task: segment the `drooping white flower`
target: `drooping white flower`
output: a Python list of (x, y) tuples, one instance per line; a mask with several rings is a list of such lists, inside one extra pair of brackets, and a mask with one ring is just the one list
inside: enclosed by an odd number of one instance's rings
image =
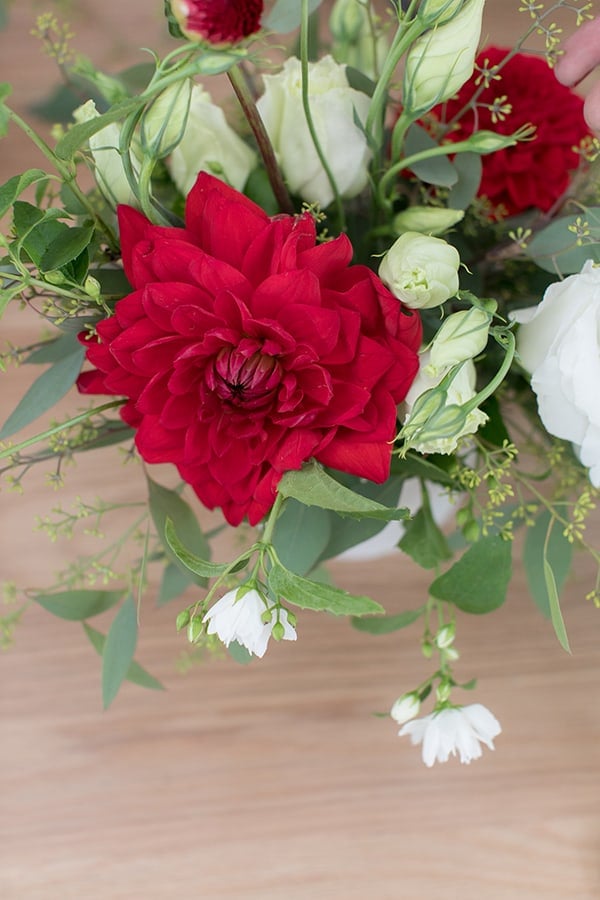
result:
[(420, 710), (420, 701), (418, 696), (414, 691), (403, 695), (394, 702), (390, 711), (390, 716), (397, 724), (402, 725), (417, 716)]
[(450, 756), (459, 755), (461, 763), (468, 763), (482, 756), (481, 743), (494, 750), (493, 739), (501, 733), (501, 726), (493, 714), (483, 704), (473, 704), (463, 707), (444, 708), (425, 717), (407, 722), (399, 731), (399, 736), (408, 735), (413, 745), (422, 744), (422, 760), (429, 768), (436, 762), (446, 762)]
[(549, 433), (572, 443), (582, 463), (590, 469), (590, 479), (595, 487), (600, 487), (600, 368), (600, 267), (588, 259), (581, 271), (549, 286), (542, 301), (536, 307), (514, 311), (510, 317), (521, 323), (517, 337), (517, 348), (522, 365), (532, 375), (531, 386), (537, 397), (538, 409), (542, 422)]
[[(202, 621), (207, 624), (207, 634), (216, 634), (227, 647), (233, 640), (242, 645), (251, 653), (259, 657), (264, 655), (275, 624), (279, 621), (283, 628), (282, 640), (296, 640), (296, 631), (289, 621), (287, 610), (271, 603), (255, 589), (246, 590), (237, 588), (228, 592), (210, 608)], [(268, 610), (272, 614), (266, 622), (262, 620)]]

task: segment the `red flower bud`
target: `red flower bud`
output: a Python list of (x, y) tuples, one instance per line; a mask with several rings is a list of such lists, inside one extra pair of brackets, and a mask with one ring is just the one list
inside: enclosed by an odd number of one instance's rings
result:
[(264, 6), (263, 0), (171, 0), (171, 10), (182, 31), (190, 38), (203, 40), (213, 44), (236, 43), (258, 31)]

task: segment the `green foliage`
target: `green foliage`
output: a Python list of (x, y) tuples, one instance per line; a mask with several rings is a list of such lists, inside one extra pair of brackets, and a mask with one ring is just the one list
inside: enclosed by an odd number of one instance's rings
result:
[[(154, 690), (164, 690), (164, 686), (144, 668), (134, 660), (130, 664), (125, 675), (124, 679), (142, 687)], [(106, 641), (106, 636), (90, 626), (87, 623), (83, 623), (83, 629), (90, 642), (98, 654), (102, 657)]]
[[(459, 174), (455, 166), (450, 161), (447, 156), (436, 156), (411, 165), (411, 171), (425, 183), (443, 187), (451, 187), (459, 183)], [(408, 157), (421, 152), (437, 148), (438, 144), (425, 129), (414, 123), (407, 131), (404, 148), (404, 155)]]
[(47, 181), (48, 175), (43, 171), (39, 169), (30, 169), (19, 175), (16, 175), (11, 178), (0, 187), (0, 217), (5, 215), (20, 195), (29, 187), (33, 184)]
[(11, 93), (12, 90), (11, 85), (5, 82), (0, 84), (0, 138), (4, 137), (7, 133), (9, 120), (10, 120), (9, 111), (4, 102)]
[(406, 519), (409, 515), (409, 510), (385, 507), (345, 487), (328, 474), (319, 463), (312, 461), (298, 471), (290, 471), (285, 473), (278, 487), (278, 493), (284, 497), (296, 499), (308, 506), (315, 506), (325, 509), (329, 509), (343, 516), (375, 518), (387, 521)]
[(584, 213), (559, 218), (537, 233), (526, 245), (525, 253), (541, 268), (554, 274), (558, 273), (564, 275), (579, 272), (586, 260), (591, 258), (596, 263), (600, 262), (600, 207), (588, 207)]
[(176, 562), (180, 564), (187, 570), (203, 579), (217, 577), (234, 570), (230, 564), (215, 564), (190, 552), (179, 538), (173, 522), (168, 518), (165, 523), (164, 534), (166, 545), (171, 551)]
[(458, 561), (432, 583), (429, 590), (432, 596), (438, 599), (450, 602), (465, 612), (479, 614), (490, 612), (504, 603), (512, 569), (511, 558), (512, 544), (497, 536), (483, 537), (468, 549)]
[(346, 615), (359, 616), (384, 612), (383, 608), (369, 597), (353, 595), (347, 592), (329, 585), (304, 578), (289, 571), (275, 562), (268, 574), (268, 585), (274, 595), (302, 608), (329, 612), (335, 615)]
[(35, 381), (19, 402), (15, 409), (8, 418), (0, 431), (0, 440), (5, 439), (36, 420), (51, 408), (69, 392), (80, 372), (85, 352), (83, 347), (79, 347), (68, 355), (56, 362)]
[(34, 595), (34, 600), (47, 611), (60, 618), (72, 621), (82, 621), (100, 614), (115, 606), (123, 597), (123, 590), (91, 590), (71, 590), (48, 594), (42, 593)]
[[(300, 26), (301, 18), (301, 2), (290, 3), (289, 0), (276, 0), (270, 12), (264, 21), (264, 26), (271, 31), (282, 34), (288, 33), (295, 30)], [(309, 13), (314, 12), (321, 4), (323, 0), (308, 0), (308, 9)]]
[(160, 607), (167, 604), (172, 600), (180, 596), (194, 581), (188, 572), (175, 563), (170, 562), (164, 567), (156, 605)]
[(452, 554), (445, 537), (437, 525), (432, 515), (429, 502), (424, 498), (424, 503), (414, 516), (405, 526), (405, 532), (399, 543), (400, 549), (406, 553), (419, 565), (425, 569), (434, 569), (441, 563), (451, 558)]
[[(321, 560), (326, 560), (336, 556), (356, 545), (375, 536), (386, 526), (388, 522), (377, 519), (367, 518), (341, 517), (333, 512), (328, 512), (331, 524), (331, 537), (324, 551), (321, 556)], [(371, 482), (361, 481), (356, 478), (346, 480), (346, 485), (351, 482), (355, 492), (387, 507), (397, 504), (403, 482), (401, 478), (391, 476), (384, 484), (378, 485)]]
[(278, 518), (273, 538), (273, 545), (282, 564), (300, 575), (304, 575), (311, 570), (321, 557), (330, 540), (332, 529), (332, 525), (329, 513), (317, 507), (309, 507), (295, 500), (288, 500), (283, 512)]
[(544, 510), (538, 517), (534, 525), (527, 530), (523, 553), (523, 561), (530, 592), (536, 604), (545, 616), (550, 618), (560, 643), (565, 649), (570, 650), (560, 607), (559, 596), (571, 568), (573, 549), (572, 543), (564, 536), (562, 528), (548, 510)]
[(466, 210), (476, 197), (482, 177), (482, 159), (479, 154), (466, 152), (457, 154), (452, 164), (458, 175), (458, 179), (451, 189), (447, 199), (447, 204), (449, 208)]
[[(180, 496), (177, 492), (161, 486), (147, 475), (150, 513), (160, 540), (165, 550), (167, 556), (179, 569), (188, 573), (192, 571), (187, 564), (182, 562), (180, 555), (174, 550), (166, 532), (168, 521), (172, 524), (174, 539), (182, 550), (192, 556), (188, 548), (195, 553), (210, 559), (210, 547), (190, 506)], [(202, 579), (194, 578), (188, 582), (202, 583)]]
[(138, 629), (136, 605), (131, 594), (122, 605), (114, 619), (106, 638), (103, 650), (102, 685), (103, 706), (106, 710), (115, 698), (123, 681), (126, 677), (131, 665), (137, 643)]
[(375, 635), (382, 635), (391, 633), (409, 626), (419, 619), (423, 614), (425, 608), (422, 607), (416, 610), (405, 611), (399, 614), (394, 615), (374, 616), (368, 616), (357, 618), (352, 618), (351, 623), (357, 630)]

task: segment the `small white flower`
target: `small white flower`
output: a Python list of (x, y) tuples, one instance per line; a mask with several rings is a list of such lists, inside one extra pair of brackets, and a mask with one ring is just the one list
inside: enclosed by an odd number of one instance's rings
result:
[(420, 710), (420, 701), (417, 693), (411, 692), (403, 695), (396, 700), (390, 711), (391, 718), (395, 720), (397, 724), (402, 725), (417, 716)]
[[(287, 610), (270, 603), (255, 589), (245, 590), (237, 588), (228, 592), (210, 608), (202, 621), (207, 624), (207, 634), (217, 634), (226, 647), (234, 640), (256, 656), (262, 657), (266, 651), (268, 642), (274, 627), (278, 620), (284, 628), (283, 640), (296, 640), (296, 631), (289, 621)], [(272, 612), (266, 624), (263, 620), (267, 611)]]
[(422, 759), (429, 768), (437, 761), (446, 762), (451, 755), (459, 754), (461, 763), (469, 763), (473, 759), (478, 759), (482, 754), (481, 743), (494, 750), (493, 739), (502, 731), (499, 722), (487, 708), (480, 704), (474, 704), (463, 707), (445, 708), (426, 717), (408, 722), (400, 729), (399, 736), (409, 735), (413, 746), (422, 742)]

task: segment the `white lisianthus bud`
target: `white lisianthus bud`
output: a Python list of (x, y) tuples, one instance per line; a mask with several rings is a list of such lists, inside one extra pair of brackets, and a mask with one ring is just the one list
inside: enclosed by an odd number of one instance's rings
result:
[(456, 13), (467, 0), (422, 0), (418, 12), (419, 18), (423, 21), (432, 24), (443, 24)]
[(360, 0), (335, 0), (329, 19), (329, 26), (331, 34), (335, 41), (347, 43), (353, 43), (358, 39), (365, 25), (366, 17), (365, 4)]
[[(136, 197), (132, 190), (126, 175), (120, 151), (120, 127), (115, 123), (108, 125), (89, 138), (89, 146), (94, 163), (95, 177), (99, 188), (110, 204), (114, 207), (120, 204), (136, 205)], [(88, 121), (99, 116), (94, 101), (90, 100), (74, 111), (73, 115), (76, 122), (80, 123)], [(130, 154), (132, 167), (135, 175), (139, 174), (139, 165), (136, 159)]]
[(244, 187), (250, 173), (256, 164), (256, 156), (253, 151), (228, 124), (222, 108), (212, 102), (210, 94), (201, 86), (195, 85), (192, 90), (189, 113), (183, 138), (174, 150), (167, 164), (171, 175), (180, 192), (186, 197), (193, 186), (200, 171), (206, 171), (225, 181), (240, 192)]
[(484, 310), (477, 307), (472, 307), (467, 310), (463, 310), (452, 314), (445, 319), (435, 336), (430, 346), (430, 354), (428, 371), (433, 374), (477, 356), (483, 351), (487, 343), (491, 315)]
[[(337, 64), (331, 56), (325, 56), (317, 62), (309, 64), (309, 87), (310, 109), (319, 144), (328, 163), (340, 195), (345, 198), (355, 197), (367, 184), (367, 169), (371, 156), (364, 130), (355, 122), (356, 117), (364, 126), (370, 102), (368, 95), (349, 87), (344, 65)], [(265, 91), (258, 101), (257, 106), (291, 192), (310, 203), (319, 203), (324, 209), (333, 201), (334, 195), (329, 179), (321, 163), (306, 121), (302, 100), (301, 62), (295, 58), (288, 58), (278, 75), (264, 75)]]
[(410, 113), (424, 112), (454, 95), (471, 76), (481, 32), (482, 17), (485, 0), (467, 0), (452, 16), (419, 37), (409, 49), (406, 59), (403, 86), (403, 100), (405, 109)]
[(520, 141), (526, 141), (534, 139), (536, 129), (534, 125), (530, 124), (526, 124), (512, 134), (508, 135), (503, 135), (493, 132), (485, 130), (476, 132), (469, 137), (466, 141), (471, 151), (484, 156), (515, 145)]
[(389, 43), (385, 34), (373, 29), (374, 14), (369, 12), (369, 0), (336, 0), (329, 21), (329, 26), (333, 39), (331, 52), (336, 62), (348, 65), (358, 70), (366, 76), (375, 80), (383, 64), (389, 48)]
[(283, 607), (271, 603), (255, 589), (243, 586), (229, 591), (209, 609), (202, 621), (207, 624), (206, 631), (208, 635), (216, 633), (226, 647), (234, 640), (256, 656), (262, 657), (266, 651), (268, 642), (274, 631), (277, 640), (296, 640), (296, 632), (288, 618), (287, 612)]
[(393, 294), (408, 307), (417, 309), (432, 308), (440, 305), (456, 294), (459, 284), (458, 273), (460, 258), (457, 250), (442, 239), (425, 235), (415, 232), (406, 232), (397, 239), (383, 259), (379, 268), (379, 276)]
[(188, 78), (171, 85), (158, 95), (144, 113), (140, 125), (140, 141), (143, 153), (153, 159), (160, 159), (170, 154), (180, 142), (184, 134), (190, 106), (192, 83)]
[(400, 726), (417, 716), (420, 710), (420, 701), (418, 696), (414, 691), (403, 695), (395, 701), (390, 711), (390, 715)]
[(393, 221), (393, 228), (399, 234), (411, 231), (431, 236), (436, 236), (445, 232), (464, 218), (464, 211), (439, 207), (421, 206), (411, 206), (396, 215)]
[(476, 407), (472, 409), (465, 406), (476, 396), (476, 370), (471, 358), (461, 364), (446, 383), (442, 384), (448, 372), (431, 375), (430, 370), (430, 353), (426, 351), (420, 355), (420, 369), (405, 399), (407, 412), (401, 432), (406, 448), (410, 447), (421, 453), (434, 453), (449, 454), (454, 452), (463, 438), (476, 432), (487, 420), (488, 416)]

